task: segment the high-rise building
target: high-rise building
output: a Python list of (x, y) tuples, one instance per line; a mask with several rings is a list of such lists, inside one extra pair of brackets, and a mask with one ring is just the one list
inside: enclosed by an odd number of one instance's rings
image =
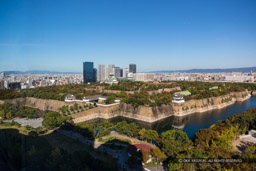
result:
[(129, 70), (128, 68), (123, 68), (122, 71), (122, 77), (126, 78), (127, 76), (127, 72), (128, 74)]
[(129, 67), (129, 72), (136, 73), (136, 64), (130, 64)]
[(99, 64), (98, 69), (99, 81), (102, 82), (105, 80), (105, 65), (103, 64)]
[(114, 75), (114, 70), (113, 70), (115, 66), (114, 64), (109, 64), (108, 67), (108, 71), (109, 73), (113, 73)]
[(121, 71), (120, 67), (114, 67), (114, 75), (116, 78), (120, 78), (121, 76)]
[(97, 74), (96, 76), (97, 71), (94, 67), (94, 66), (93, 62), (83, 62), (83, 77), (84, 83), (95, 82), (96, 82), (96, 80)]
[(108, 68), (105, 68), (105, 79), (109, 76), (109, 72)]
[(97, 81), (97, 69), (95, 68), (93, 68), (94, 74), (94, 79), (96, 83)]
[(5, 77), (5, 73), (3, 71), (1, 74), (1, 77)]
[(123, 77), (123, 69), (120, 69), (120, 77)]
[(4, 89), (5, 88), (4, 85), (4, 81), (2, 80), (0, 80), (0, 89)]

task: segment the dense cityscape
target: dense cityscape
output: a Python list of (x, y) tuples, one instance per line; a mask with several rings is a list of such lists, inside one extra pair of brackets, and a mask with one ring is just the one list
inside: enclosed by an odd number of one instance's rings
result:
[(117, 67), (113, 64), (109, 64), (107, 69), (104, 64), (99, 64), (98, 69), (94, 68), (93, 62), (83, 62), (83, 74), (57, 74), (53, 75), (47, 74), (18, 74), (5, 75), (5, 72), (2, 72), (0, 76), (0, 89), (22, 89), (39, 87), (43, 86), (62, 85), (75, 84), (88, 83), (99, 82), (112, 84), (116, 84), (120, 81), (139, 81), (143, 82), (162, 81), (192, 81), (215, 82), (243, 82), (254, 83), (256, 79), (256, 73), (252, 70), (248, 73), (241, 72), (217, 73), (159, 73), (136, 73), (136, 64), (129, 64), (129, 68), (123, 68)]

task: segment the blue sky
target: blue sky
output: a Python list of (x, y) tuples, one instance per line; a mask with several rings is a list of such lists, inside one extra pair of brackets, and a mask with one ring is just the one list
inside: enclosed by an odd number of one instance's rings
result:
[(102, 1), (96, 0), (0, 0), (0, 71), (7, 70), (42, 70), (82, 72), (82, 61), (93, 61), (95, 65), (112, 63), (121, 67), (128, 67), (128, 63), (136, 63), (138, 71), (170, 70), (200, 68), (226, 68), (255, 66), (256, 62), (256, 0), (106, 0)]

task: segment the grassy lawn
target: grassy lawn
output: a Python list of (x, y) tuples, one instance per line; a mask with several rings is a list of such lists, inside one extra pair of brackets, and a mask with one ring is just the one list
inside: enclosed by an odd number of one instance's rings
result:
[(111, 142), (116, 143), (114, 142), (121, 144), (132, 144), (130, 140), (128, 139), (122, 139), (115, 137), (108, 137), (110, 138), (103, 139), (99, 139), (100, 142)]
[(26, 135), (28, 135), (29, 131), (28, 130), (27, 131), (25, 127), (21, 127), (16, 125), (12, 125), (9, 123), (3, 123), (5, 124), (0, 124), (0, 129), (16, 129), (20, 132), (19, 133)]

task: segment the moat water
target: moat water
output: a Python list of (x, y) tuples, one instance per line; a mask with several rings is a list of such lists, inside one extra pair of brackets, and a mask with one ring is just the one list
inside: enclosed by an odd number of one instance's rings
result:
[[(233, 115), (238, 113), (242, 113), (248, 109), (249, 108), (256, 108), (256, 96), (252, 97), (245, 101), (241, 102), (237, 102), (234, 104), (227, 107), (221, 109), (217, 109), (206, 112), (200, 113), (196, 113), (190, 114), (186, 116), (180, 117), (171, 116), (162, 120), (152, 123), (148, 123), (134, 120), (125, 118), (123, 117), (118, 117), (108, 120), (111, 122), (116, 123), (125, 120), (128, 122), (135, 122), (144, 128), (156, 130), (160, 133), (172, 129), (178, 129), (182, 130), (188, 134), (189, 138), (193, 138), (196, 132), (197, 132), (201, 129), (207, 128), (214, 124), (218, 123), (219, 120), (224, 120)], [(90, 122), (100, 122), (103, 120), (101, 119), (97, 119)]]

